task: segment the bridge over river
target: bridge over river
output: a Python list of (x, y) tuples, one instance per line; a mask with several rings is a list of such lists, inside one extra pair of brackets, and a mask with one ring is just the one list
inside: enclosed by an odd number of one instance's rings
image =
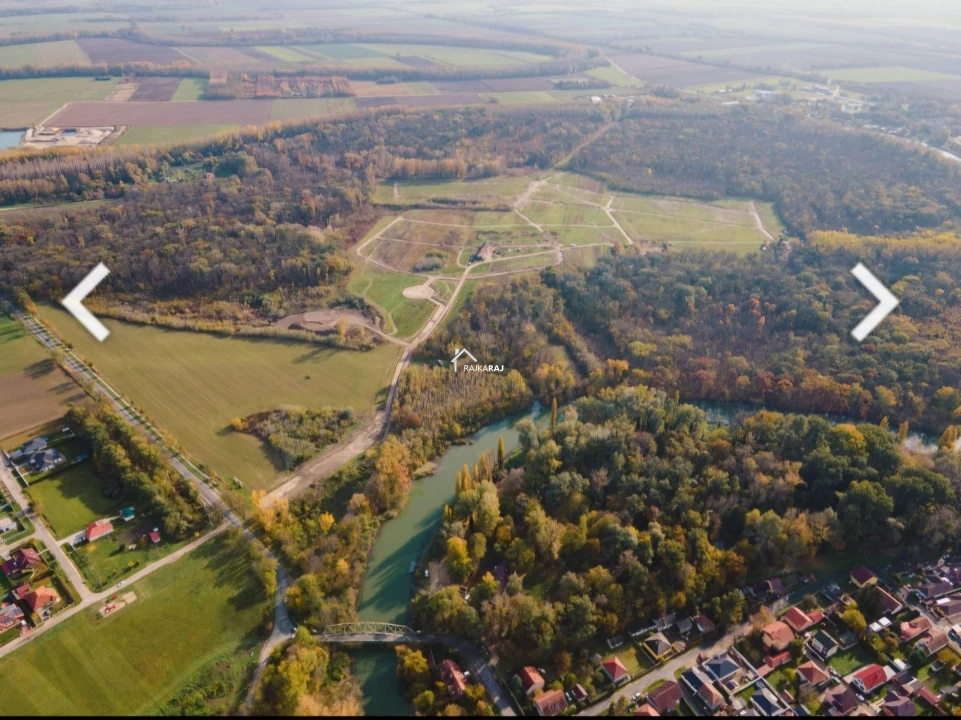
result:
[(329, 643), (356, 644), (435, 644), (457, 651), (465, 663), (472, 676), (484, 685), (494, 704), (498, 715), (511, 716), (517, 715), (507, 693), (503, 690), (493, 667), (482, 655), (478, 649), (463, 639), (448, 634), (416, 631), (404, 625), (381, 622), (356, 622), (326, 626), (317, 636), (318, 641)]

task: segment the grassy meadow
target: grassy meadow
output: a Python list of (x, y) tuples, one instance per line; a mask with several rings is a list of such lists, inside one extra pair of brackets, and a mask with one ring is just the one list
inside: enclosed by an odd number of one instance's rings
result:
[(135, 592), (138, 600), (106, 619), (98, 619), (95, 608), (88, 608), (0, 661), (0, 707), (13, 714), (36, 715), (131, 715), (157, 713), (190, 677), (225, 654), (252, 651), (260, 638), (258, 628), (266, 601), (241, 552), (221, 535), (173, 564), (124, 590)]
[(281, 468), (262, 441), (229, 429), (232, 418), (286, 405), (352, 407), (359, 416), (374, 408), (401, 350), (390, 343), (369, 352), (342, 351), (298, 342), (224, 337), (105, 320), (113, 334), (101, 345), (62, 309), (47, 304), (39, 311), (82, 355), (89, 359), (111, 384), (142, 409), (152, 421), (172, 435), (193, 456), (226, 477), (236, 476), (250, 489), (271, 487), (278, 479)]
[(102, 482), (94, 472), (92, 462), (87, 461), (70, 467), (52, 474), (36, 482), (31, 482), (27, 493), (34, 502), (35, 512), (39, 507), (39, 513), (55, 537), (62, 538), (79, 531), (97, 519), (117, 515), (121, 507), (120, 503), (105, 497), (102, 492)]

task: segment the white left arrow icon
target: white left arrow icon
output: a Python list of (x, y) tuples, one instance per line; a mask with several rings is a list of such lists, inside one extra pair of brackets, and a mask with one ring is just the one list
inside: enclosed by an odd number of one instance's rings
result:
[(98, 319), (83, 306), (82, 302), (111, 271), (101, 262), (61, 301), (63, 306), (101, 343), (109, 336), (110, 332)]
[(859, 263), (852, 270), (853, 275), (878, 299), (879, 304), (850, 332), (858, 342), (862, 341), (899, 305), (899, 301), (863, 264)]

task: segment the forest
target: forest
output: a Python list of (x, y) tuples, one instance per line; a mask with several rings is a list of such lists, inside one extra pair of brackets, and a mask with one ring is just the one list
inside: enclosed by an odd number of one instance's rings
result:
[[(763, 411), (727, 427), (710, 425), (703, 411), (645, 386), (617, 385), (572, 403), (542, 431), (523, 420), (518, 458), (480, 456), (476, 467), (461, 470), (456, 501), (448, 508), (437, 538), (452, 585), (433, 594), (418, 594), (413, 603), (413, 619), (419, 627), (453, 632), (484, 643), (506, 662), (562, 659), (561, 668), (587, 665), (587, 643), (639, 627), (668, 612), (704, 613), (723, 626), (743, 621), (746, 607), (741, 588), (749, 578), (764, 578), (799, 566), (819, 555), (857, 551), (869, 537), (874, 549), (927, 554), (953, 547), (961, 530), (959, 456), (947, 451), (930, 460), (900, 453), (896, 433), (869, 423), (834, 425), (820, 418)], [(510, 575), (503, 585), (489, 571), (504, 562)], [(468, 601), (457, 590), (456, 584), (472, 583)]]
[(67, 422), (90, 453), (98, 476), (104, 481), (104, 494), (108, 497), (136, 505), (141, 514), (158, 517), (162, 522), (164, 534), (176, 540), (183, 540), (209, 525), (209, 519), (196, 489), (178, 473), (157, 448), (150, 445), (144, 437), (119, 415), (105, 408), (90, 410), (72, 405), (66, 416)]
[(847, 129), (838, 124), (805, 118), (798, 109), (784, 110), (763, 107), (703, 108), (668, 107), (654, 109), (636, 105), (619, 123), (619, 132), (610, 132), (574, 155), (570, 169), (593, 175), (621, 189), (716, 200), (726, 197), (747, 197), (771, 201), (791, 231), (802, 236), (815, 229), (842, 230), (864, 234), (890, 234), (937, 226), (961, 214), (961, 167), (915, 147), (868, 132)]

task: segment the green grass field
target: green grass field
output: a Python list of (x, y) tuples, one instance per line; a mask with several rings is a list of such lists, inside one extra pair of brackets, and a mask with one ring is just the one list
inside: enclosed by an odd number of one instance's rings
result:
[(395, 182), (383, 182), (375, 191), (375, 202), (391, 204), (417, 203), (437, 198), (467, 200), (482, 202), (502, 202), (506, 204), (524, 190), (534, 176), (521, 176), (517, 177), (500, 177), (477, 180), (428, 182), (396, 182), (398, 197), (395, 198), (394, 190)]
[(257, 49), (285, 62), (298, 63), (312, 61), (311, 57), (292, 48), (284, 46), (258, 46)]
[(843, 677), (863, 666), (874, 662), (874, 658), (864, 649), (858, 645), (848, 650), (839, 650), (829, 661), (829, 665)]
[[(74, 550), (64, 543), (64, 549), (78, 567), (90, 588), (95, 591), (105, 590), (124, 578), (163, 558), (179, 549), (189, 541), (171, 542), (165, 539), (158, 545), (144, 544), (140, 541), (142, 537), (158, 524), (150, 519), (138, 518), (128, 525), (120, 521), (114, 521), (115, 533), (94, 542), (83, 544)], [(119, 548), (121, 537), (124, 543), (124, 549)], [(130, 549), (129, 545), (137, 545), (136, 549)]]
[(118, 82), (116, 78), (109, 81), (97, 81), (92, 78), (35, 78), (35, 79), (0, 80), (0, 127), (22, 128), (38, 124), (68, 102), (75, 101), (95, 101), (104, 100), (115, 88)]
[(258, 628), (266, 602), (241, 553), (221, 536), (124, 591), (135, 591), (138, 600), (106, 619), (97, 619), (95, 608), (88, 608), (0, 661), (0, 705), (9, 713), (31, 715), (132, 715), (156, 713), (194, 673), (226, 653), (238, 654), (252, 651), (260, 638)]
[(207, 88), (208, 80), (203, 78), (185, 78), (180, 83), (171, 101), (196, 101), (201, 99)]
[(537, 63), (550, 59), (548, 56), (524, 52), (478, 48), (461, 48), (446, 46), (402, 44), (365, 44), (361, 46), (384, 56), (417, 56), (440, 64), (463, 68), (484, 67), (488, 68)]
[(409, 299), (402, 295), (403, 288), (424, 284), (425, 280), (422, 276), (377, 271), (371, 266), (362, 269), (351, 279), (350, 286), (351, 291), (363, 296), (388, 314), (396, 330), (396, 335), (401, 338), (406, 338), (415, 334), (426, 322), (437, 306), (427, 300)]
[(616, 87), (636, 88), (640, 88), (644, 86), (644, 82), (637, 78), (612, 66), (607, 66), (592, 69), (588, 71), (589, 75), (605, 81)]
[(359, 416), (373, 408), (389, 379), (390, 371), (399, 354), (399, 347), (389, 343), (369, 352), (341, 351), (300, 342), (223, 337), (203, 333), (183, 332), (105, 320), (113, 334), (101, 345), (62, 309), (48, 305), (41, 308), (40, 315), (55, 326), (79, 353), (91, 360), (110, 383), (146, 412), (146, 416), (177, 439), (190, 454), (226, 477), (236, 476), (250, 488), (268, 488), (276, 482), (280, 468), (257, 438), (228, 429), (232, 418), (285, 405), (352, 407)]
[(0, 66), (7, 67), (14, 67), (28, 65), (39, 67), (54, 67), (60, 65), (90, 65), (90, 60), (74, 40), (65, 40), (42, 43), (35, 43), (19, 45), (11, 45), (0, 47)]
[(287, 120), (311, 117), (326, 117), (346, 113), (356, 109), (356, 104), (352, 98), (292, 98), (275, 100), (271, 110), (271, 120)]
[(116, 515), (121, 508), (118, 502), (105, 497), (102, 492), (102, 482), (95, 474), (91, 462), (84, 462), (56, 473), (30, 485), (28, 493), (48, 526), (55, 537), (62, 538), (79, 531), (97, 519)]
[(122, 134), (115, 144), (119, 146), (130, 145), (147, 145), (158, 144), (163, 145), (187, 142), (212, 135), (221, 132), (239, 129), (240, 125), (220, 124), (194, 124), (190, 125), (154, 125), (131, 126)]

